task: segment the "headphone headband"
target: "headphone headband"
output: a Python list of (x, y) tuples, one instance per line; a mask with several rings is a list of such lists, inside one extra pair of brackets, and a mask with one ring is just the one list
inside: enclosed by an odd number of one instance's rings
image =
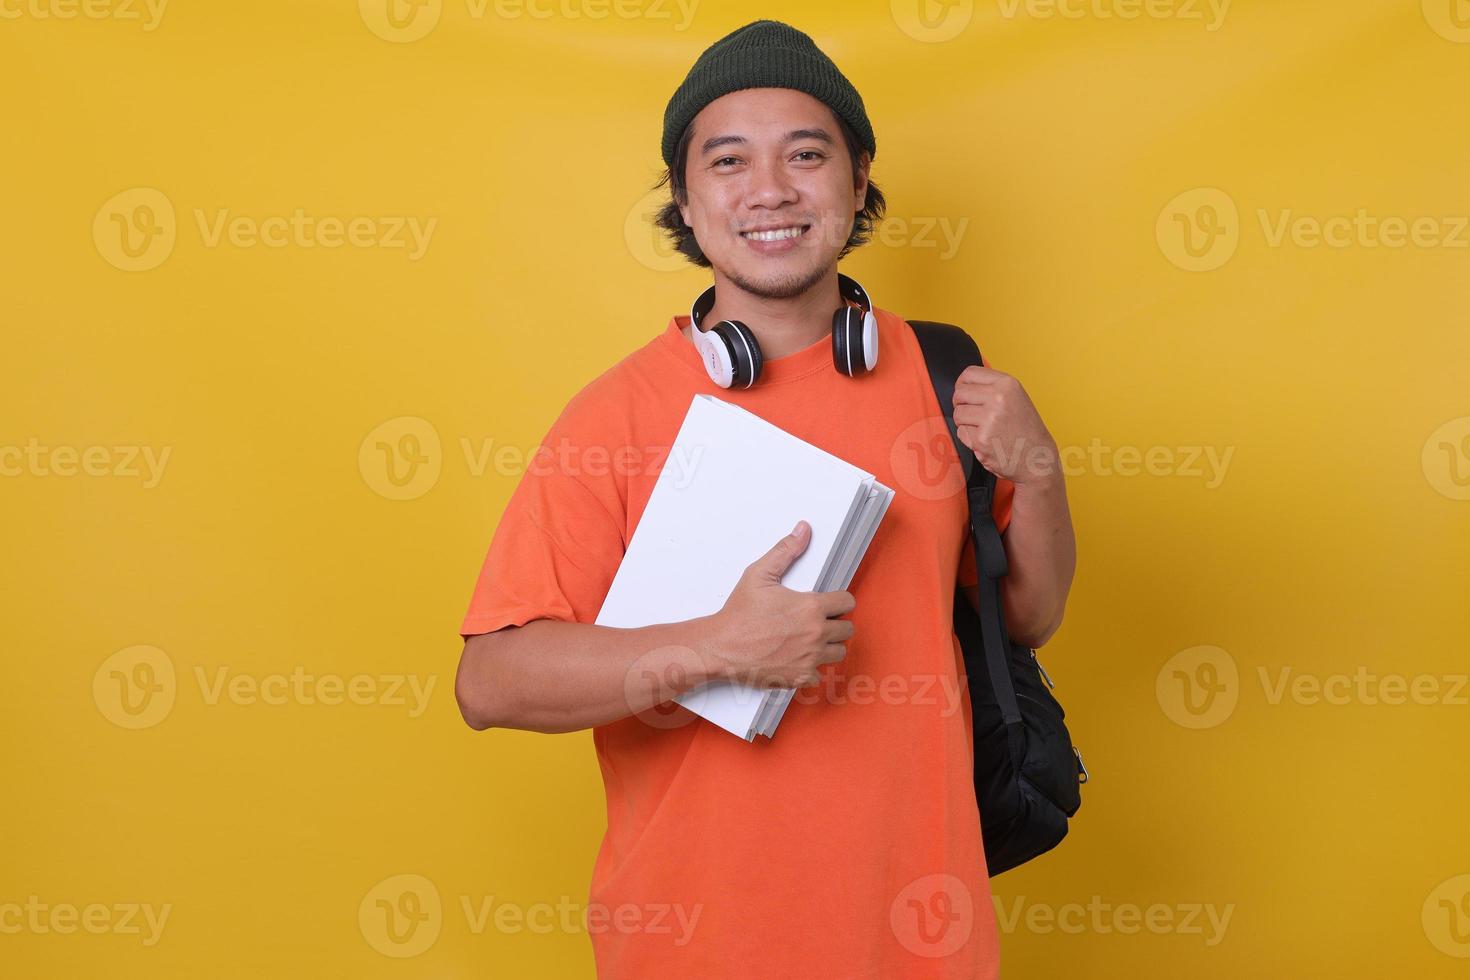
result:
[[(710, 285), (692, 302), (690, 316), (692, 338), (712, 380), (722, 387), (751, 387), (759, 376), (763, 360), (755, 334), (740, 321), (723, 320), (706, 330), (700, 325), (714, 307), (716, 286)], [(877, 361), (877, 323), (873, 305), (865, 289), (854, 279), (838, 272), (839, 294), (845, 302), (833, 315), (833, 348), (834, 368), (851, 378), (873, 368)], [(861, 312), (852, 310), (847, 301), (858, 303)]]
[[(864, 288), (855, 280), (842, 273), (838, 273), (839, 292), (842, 297), (857, 302), (865, 314), (873, 313), (873, 306)], [(691, 307), (691, 325), (697, 332), (701, 322), (713, 307), (715, 300), (715, 286), (710, 284), (695, 300)]]

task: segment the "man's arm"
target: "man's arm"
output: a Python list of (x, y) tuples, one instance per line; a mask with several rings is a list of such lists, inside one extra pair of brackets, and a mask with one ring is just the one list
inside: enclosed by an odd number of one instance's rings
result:
[[(1076, 548), (1062, 474), (1058, 468), (1053, 479), (1016, 485), (1010, 521), (1002, 537), (1007, 556), (1008, 574), (1001, 582), (1001, 592), (1007, 628), (1013, 640), (1034, 649), (1048, 641), (1060, 626), (1076, 565)], [(974, 608), (979, 609), (978, 586), (965, 586), (964, 590)]]
[(716, 615), (682, 622), (624, 629), (543, 619), (467, 638), (456, 677), (456, 697), (466, 724), (477, 730), (506, 727), (549, 733), (569, 732), (608, 723), (655, 706), (714, 678), (715, 650), (722, 645)]
[(719, 613), (686, 621), (627, 629), (543, 619), (467, 637), (456, 678), (456, 697), (466, 723), (478, 731), (495, 726), (558, 734), (606, 724), (651, 708), (709, 680), (730, 679), (758, 688), (798, 688), (818, 683), (820, 665), (842, 660), (854, 629), (852, 621), (838, 618), (855, 609), (855, 598), (847, 591), (803, 592), (782, 587), (780, 578), (811, 542), (811, 526), (804, 521), (748, 566)]
[[(1059, 628), (1075, 570), (1076, 550), (1058, 448), (1020, 383), (1013, 377), (989, 367), (976, 365), (966, 368), (957, 381), (954, 396), (954, 417), (959, 437), (992, 473), (1015, 484), (1010, 520), (1003, 536), (1009, 570), (1001, 589), (1006, 622), (1011, 638), (1034, 649), (1044, 644)], [(971, 602), (978, 608), (978, 587), (965, 588)]]

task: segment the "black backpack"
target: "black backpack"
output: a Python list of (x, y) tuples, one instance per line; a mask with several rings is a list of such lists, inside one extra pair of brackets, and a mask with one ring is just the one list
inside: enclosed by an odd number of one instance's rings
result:
[(1081, 806), (1080, 786), (1089, 777), (1064, 723), (1064, 711), (1049, 689), (1053, 686), (1032, 650), (1011, 641), (1005, 625), (999, 582), (1008, 572), (1007, 557), (991, 511), (996, 481), (958, 437), (952, 414), (954, 387), (964, 368), (983, 363), (975, 341), (954, 324), (909, 320), (918, 338), (938, 401), (965, 474), (979, 583), (980, 613), (957, 586), (954, 601), (954, 628), (962, 646), (973, 716), (974, 781), (989, 874), (994, 877), (1055, 847), (1067, 833), (1069, 820)]

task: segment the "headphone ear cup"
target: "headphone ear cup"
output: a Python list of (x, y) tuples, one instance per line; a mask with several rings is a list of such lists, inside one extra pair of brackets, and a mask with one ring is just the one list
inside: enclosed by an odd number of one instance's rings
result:
[(711, 380), (722, 388), (729, 388), (733, 382), (734, 372), (734, 361), (728, 338), (714, 328), (704, 331), (694, 328), (697, 348), (704, 362), (706, 370)]
[[(857, 308), (845, 305), (833, 315), (833, 356), (835, 369), (848, 377), (856, 377), (871, 369), (876, 361), (876, 332), (871, 333), (865, 329), (865, 320), (872, 316)], [(870, 354), (868, 348), (870, 338), (874, 349)]]
[(864, 361), (867, 370), (871, 371), (875, 368), (878, 361), (879, 345), (878, 326), (875, 314), (870, 310), (864, 314), (862, 329), (862, 337)]
[(732, 387), (750, 388), (760, 376), (763, 363), (763, 357), (754, 333), (741, 321), (725, 320), (714, 325), (709, 331), (721, 338), (730, 352), (733, 368)]

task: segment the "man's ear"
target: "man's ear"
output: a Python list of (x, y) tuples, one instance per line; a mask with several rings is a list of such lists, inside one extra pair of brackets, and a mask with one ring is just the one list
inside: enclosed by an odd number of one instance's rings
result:
[(866, 194), (871, 166), (871, 159), (866, 150), (860, 154), (857, 171), (854, 176), (855, 213), (862, 210), (866, 202)]

